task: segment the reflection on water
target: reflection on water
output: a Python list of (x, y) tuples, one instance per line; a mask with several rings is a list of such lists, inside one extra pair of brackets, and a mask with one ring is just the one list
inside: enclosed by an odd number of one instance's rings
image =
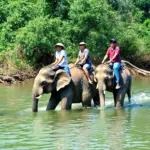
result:
[(136, 102), (129, 106), (126, 99), (126, 109), (115, 110), (113, 107), (112, 95), (109, 93), (107, 93), (106, 101), (107, 106), (105, 110), (87, 109), (81, 109), (80, 104), (76, 106), (79, 108), (69, 111), (59, 111), (59, 106), (57, 111), (48, 111), (48, 112), (42, 109), (46, 107), (48, 101), (49, 95), (44, 95), (40, 101), (39, 106), (40, 108), (38, 113), (31, 113), (31, 107), (32, 103), (31, 98), (32, 81), (22, 84), (10, 86), (4, 86), (0, 85), (0, 149), (16, 149), (20, 150), (35, 149), (41, 149), (45, 150), (50, 149), (55, 150), (59, 149), (66, 150), (86, 150), (101, 149), (120, 150), (125, 149), (138, 150), (149, 149), (150, 145), (150, 133), (149, 129), (150, 125), (150, 94), (149, 79), (144, 80), (142, 79), (135, 79), (133, 83), (133, 95), (132, 99)]

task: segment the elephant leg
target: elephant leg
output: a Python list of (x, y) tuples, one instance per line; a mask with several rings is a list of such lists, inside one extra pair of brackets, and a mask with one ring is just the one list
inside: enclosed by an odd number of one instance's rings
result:
[(116, 95), (117, 95), (116, 91), (113, 92), (114, 100), (114, 107), (116, 107), (116, 103), (117, 103), (116, 99)]
[(92, 100), (90, 93), (84, 92), (82, 94), (82, 106), (85, 107), (91, 107), (91, 98)]
[(93, 98), (94, 106), (97, 107), (95, 106), (100, 106), (100, 100), (98, 92), (97, 93)]
[(116, 104), (115, 102), (115, 107), (118, 108), (119, 108), (123, 107), (124, 103), (125, 94), (126, 94), (125, 90), (123, 89), (124, 90), (120, 89), (116, 92), (115, 100)]
[(129, 84), (127, 91), (128, 99), (129, 103), (131, 103), (131, 86), (132, 82), (131, 84), (132, 81), (130, 79)]
[(73, 99), (73, 92), (71, 87), (69, 86), (67, 87), (66, 87), (60, 91), (60, 95), (61, 105), (61, 110), (70, 110), (72, 105)]
[(61, 101), (61, 110), (71, 110), (71, 106), (72, 104), (70, 100), (69, 101), (68, 97), (63, 97)]
[(55, 110), (56, 106), (58, 105), (60, 101), (59, 96), (56, 96), (56, 94), (52, 94), (48, 103), (46, 110)]
[(127, 91), (128, 99), (129, 103), (131, 103), (131, 90), (129, 90)]

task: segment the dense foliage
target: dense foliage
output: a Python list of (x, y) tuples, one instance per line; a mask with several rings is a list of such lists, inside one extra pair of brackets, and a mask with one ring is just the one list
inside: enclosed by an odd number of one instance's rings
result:
[(55, 43), (60, 42), (64, 43), (66, 47), (69, 59), (74, 59), (78, 51), (78, 44), (81, 40), (87, 42), (89, 48), (92, 53), (93, 58), (102, 58), (109, 44), (109, 40), (113, 37), (117, 38), (122, 51), (123, 58), (130, 59), (131, 56), (140, 53), (144, 54), (150, 52), (150, 0), (85, 0), (36, 0), (0, 0), (0, 57), (5, 57), (9, 52), (10, 58), (15, 59), (18, 65), (23, 59), (29, 63), (40, 63), (36, 60), (43, 60), (40, 58), (51, 59), (55, 51), (54, 47)]

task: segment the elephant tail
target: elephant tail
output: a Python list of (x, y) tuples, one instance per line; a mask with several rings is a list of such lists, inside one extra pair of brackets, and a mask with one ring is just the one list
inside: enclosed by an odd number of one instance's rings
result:
[(132, 81), (132, 77), (130, 75), (129, 80), (129, 82), (127, 91), (128, 99), (129, 103), (131, 103), (131, 91)]

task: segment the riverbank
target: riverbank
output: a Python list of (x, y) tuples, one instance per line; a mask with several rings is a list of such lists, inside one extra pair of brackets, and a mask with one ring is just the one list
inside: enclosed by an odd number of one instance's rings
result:
[(145, 70), (150, 71), (150, 53), (144, 54), (140, 53), (142, 54), (138, 54), (130, 56), (129, 61), (136, 66), (140, 68)]
[(21, 68), (20, 68), (13, 64), (13, 62), (9, 63), (1, 63), (0, 66), (0, 83), (7, 84), (7, 85), (9, 84), (21, 82), (25, 81), (27, 79), (34, 78), (36, 75), (39, 69), (34, 69), (31, 67), (27, 65)]
[(37, 74), (38, 71), (33, 71), (35, 70), (31, 71), (29, 71), (23, 70), (25, 71), (21, 70), (23, 71), (19, 71), (15, 74), (0, 74), (0, 83), (1, 83), (9, 85), (15, 83), (17, 83), (25, 81), (27, 79), (34, 78)]

